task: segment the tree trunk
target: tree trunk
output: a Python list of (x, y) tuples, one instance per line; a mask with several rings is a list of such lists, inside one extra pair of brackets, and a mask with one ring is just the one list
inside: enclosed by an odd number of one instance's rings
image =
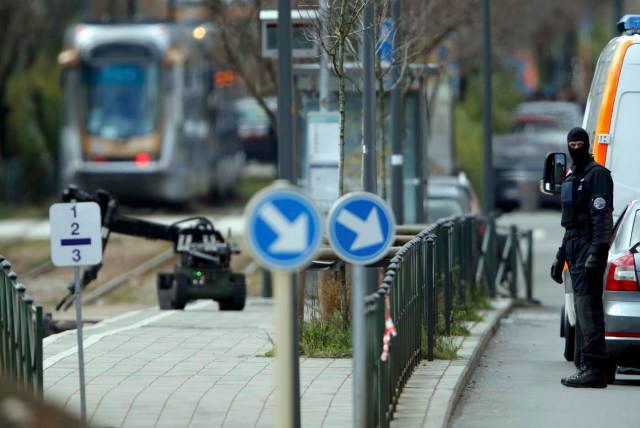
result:
[(344, 175), (345, 153), (345, 144), (346, 102), (346, 86), (345, 79), (340, 72), (338, 79), (338, 89), (339, 111), (340, 116), (339, 133), (339, 168), (338, 195), (341, 196), (344, 194)]

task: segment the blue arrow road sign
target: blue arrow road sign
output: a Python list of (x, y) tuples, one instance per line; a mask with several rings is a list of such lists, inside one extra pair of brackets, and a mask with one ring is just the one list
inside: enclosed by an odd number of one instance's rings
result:
[(375, 194), (364, 192), (353, 192), (342, 197), (335, 202), (330, 211), (328, 221), (328, 237), (332, 247), (339, 257), (350, 263), (363, 265), (373, 263), (385, 256), (392, 244), (395, 233), (395, 219), (393, 213), (386, 202)]
[(256, 194), (249, 202), (245, 211), (246, 227), (246, 237), (249, 250), (257, 261), (265, 267), (273, 269), (288, 270), (295, 270), (303, 267), (313, 260), (321, 242), (322, 232), (322, 222), (319, 212), (308, 197), (294, 187), (283, 187), (279, 186), (266, 189)]

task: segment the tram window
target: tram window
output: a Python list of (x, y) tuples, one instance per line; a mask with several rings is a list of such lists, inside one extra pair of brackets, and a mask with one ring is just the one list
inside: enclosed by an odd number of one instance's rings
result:
[(84, 121), (88, 133), (110, 139), (117, 139), (149, 134), (155, 131), (158, 115), (158, 105), (160, 80), (159, 75), (159, 67), (153, 63), (149, 64), (134, 62), (113, 61), (96, 65), (83, 64), (82, 69), (83, 106), (85, 114)]

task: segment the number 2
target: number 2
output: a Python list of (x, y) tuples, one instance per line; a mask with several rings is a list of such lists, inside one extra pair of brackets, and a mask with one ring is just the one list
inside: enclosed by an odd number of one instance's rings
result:
[(79, 249), (75, 249), (71, 252), (73, 253), (73, 258), (72, 258), (74, 262), (77, 262), (81, 260), (80, 250)]
[(79, 235), (79, 231), (78, 233), (79, 228), (79, 224), (74, 222), (74, 223), (71, 224), (71, 228), (72, 230), (71, 234), (74, 235)]

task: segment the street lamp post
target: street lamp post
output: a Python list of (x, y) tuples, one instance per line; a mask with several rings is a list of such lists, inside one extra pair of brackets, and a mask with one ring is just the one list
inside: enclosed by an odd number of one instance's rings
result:
[(392, 81), (394, 86), (391, 90), (391, 140), (392, 152), (391, 161), (392, 207), (396, 220), (398, 224), (404, 224), (404, 196), (402, 134), (402, 126), (403, 112), (401, 98), (401, 86), (398, 81), (400, 77), (400, 68), (399, 64), (400, 56), (400, 38), (398, 29), (400, 18), (400, 0), (392, 0), (392, 26), (393, 30), (392, 49)]
[(493, 211), (494, 205), (494, 201), (492, 151), (492, 136), (491, 121), (492, 111), (491, 88), (491, 53), (490, 30), (490, 0), (483, 0), (483, 76), (483, 117), (484, 139), (484, 178), (483, 193), (484, 211), (487, 215)]

